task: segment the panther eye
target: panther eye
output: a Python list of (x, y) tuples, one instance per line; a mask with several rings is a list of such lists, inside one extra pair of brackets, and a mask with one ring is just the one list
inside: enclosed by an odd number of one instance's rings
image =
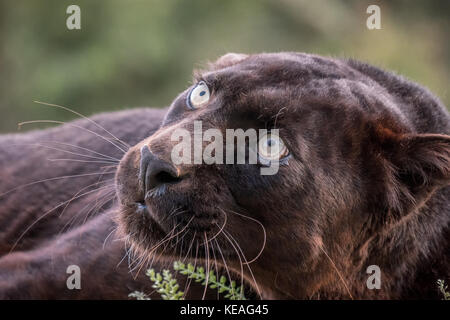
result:
[(285, 145), (282, 139), (277, 135), (273, 133), (267, 133), (260, 138), (258, 142), (258, 152), (260, 156), (265, 160), (270, 161), (276, 161), (284, 158), (289, 155), (289, 151)]
[(205, 82), (202, 81), (197, 84), (191, 91), (188, 97), (188, 106), (192, 109), (197, 109), (203, 106), (209, 101), (210, 97), (210, 92), (208, 87)]

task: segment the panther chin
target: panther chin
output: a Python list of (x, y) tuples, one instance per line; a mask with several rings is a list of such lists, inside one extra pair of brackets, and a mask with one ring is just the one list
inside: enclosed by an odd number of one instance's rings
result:
[[(167, 208), (164, 206), (165, 200), (165, 195), (159, 195), (128, 205), (122, 206), (121, 213), (119, 217), (119, 224), (122, 228), (123, 233), (129, 236), (130, 243), (133, 249), (141, 255), (151, 257), (156, 255), (162, 259), (202, 259), (213, 252), (206, 253), (205, 250), (214, 250), (214, 244), (209, 247), (205, 244), (214, 241), (219, 241), (218, 236), (226, 222), (226, 216), (213, 209), (207, 213), (201, 213), (189, 210), (187, 206), (180, 206), (175, 208)], [(225, 246), (220, 253), (226, 255), (228, 251)]]

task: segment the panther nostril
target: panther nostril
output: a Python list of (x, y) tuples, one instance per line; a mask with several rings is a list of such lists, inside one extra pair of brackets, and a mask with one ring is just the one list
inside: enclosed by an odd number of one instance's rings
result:
[(157, 173), (154, 178), (159, 182), (162, 183), (176, 183), (180, 181), (182, 179), (178, 177), (172, 175), (172, 173), (166, 171), (162, 171), (158, 173)]
[(145, 192), (150, 190), (163, 184), (174, 183), (181, 181), (181, 177), (178, 177), (177, 172), (174, 167), (170, 163), (160, 159), (153, 154), (150, 150), (146, 144), (141, 149), (140, 178)]

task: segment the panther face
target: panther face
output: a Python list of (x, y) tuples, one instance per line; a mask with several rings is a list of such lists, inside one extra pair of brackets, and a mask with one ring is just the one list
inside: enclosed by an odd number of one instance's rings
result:
[[(410, 212), (436, 188), (448, 182), (448, 136), (410, 134), (411, 128), (387, 91), (374, 81), (343, 61), (305, 54), (280, 53), (251, 55), (228, 54), (203, 71), (197, 72), (192, 85), (174, 100), (159, 130), (130, 149), (121, 161), (116, 177), (117, 193), (121, 204), (119, 223), (122, 230), (129, 237), (134, 249), (145, 257), (171, 260), (186, 259), (211, 266), (214, 262), (240, 276), (262, 297), (309, 297), (326, 287), (333, 287), (333, 292), (351, 295), (352, 289), (341, 277), (366, 263), (367, 243), (378, 233), (389, 228)], [(180, 141), (173, 138), (176, 131), (187, 132), (193, 142), (198, 123), (204, 135), (209, 129), (219, 130), (225, 138), (227, 129), (255, 129), (257, 133), (255, 147), (247, 140), (243, 143), (247, 161), (252, 149), (257, 155), (257, 163), (195, 162), (195, 145), (184, 163), (174, 163), (173, 154)], [(279, 168), (273, 175), (261, 175), (261, 169), (274, 162)], [(221, 160), (227, 153), (216, 150), (212, 153)], [(201, 142), (201, 156), (211, 140)], [(232, 159), (236, 160), (238, 153), (236, 146)]]

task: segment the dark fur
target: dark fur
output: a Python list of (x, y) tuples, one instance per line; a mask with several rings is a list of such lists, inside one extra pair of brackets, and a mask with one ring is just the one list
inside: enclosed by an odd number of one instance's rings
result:
[[(192, 218), (185, 237), (193, 240), (199, 251), (189, 250), (189, 240), (159, 252), (161, 263), (185, 254), (205, 259), (204, 237), (215, 236), (227, 215), (226, 231), (236, 239), (248, 261), (258, 254), (263, 238), (260, 226), (242, 215), (258, 220), (266, 227), (267, 243), (261, 256), (250, 265), (256, 281), (245, 266), (244, 276), (248, 285), (265, 298), (438, 298), (436, 280), (449, 278), (450, 165), (450, 117), (442, 104), (427, 90), (400, 77), (362, 63), (294, 53), (281, 53), (246, 56), (226, 55), (197, 77), (207, 82), (213, 92), (211, 102), (206, 108), (192, 111), (185, 106), (187, 90), (175, 100), (165, 117), (160, 131), (152, 135), (163, 118), (163, 112), (143, 109), (97, 116), (93, 119), (133, 146), (122, 159), (116, 175), (116, 186), (119, 203), (112, 201), (104, 205), (103, 212), (83, 223), (83, 219), (76, 220), (74, 231), (57, 236), (62, 227), (98, 194), (76, 199), (60, 218), (54, 213), (39, 221), (9, 255), (9, 250), (27, 226), (47, 210), (69, 198), (81, 188), (97, 181), (98, 177), (58, 180), (23, 188), (0, 198), (0, 253), (0, 297), (125, 297), (128, 292), (138, 289), (150, 290), (148, 280), (140, 278), (135, 283), (124, 266), (115, 267), (123, 254), (123, 245), (106, 240), (106, 250), (102, 248), (104, 240), (114, 226), (111, 217), (117, 215), (122, 234), (130, 235), (133, 249), (143, 257), (178, 223), (178, 231)], [(260, 176), (258, 165), (205, 165), (179, 166), (182, 182), (168, 187), (165, 194), (146, 200), (149, 211), (144, 213), (136, 211), (136, 203), (145, 199), (138, 177), (141, 146), (148, 144), (155, 155), (169, 163), (172, 144), (170, 134), (177, 126), (192, 129), (193, 120), (203, 120), (203, 128), (278, 128), (292, 155), (276, 176)], [(47, 163), (46, 158), (68, 157), (47, 149), (14, 145), (55, 139), (90, 148), (118, 158), (122, 155), (114, 146), (66, 125), (58, 128), (2, 137), (0, 141), (1, 192), (31, 181), (52, 177), (98, 171), (98, 165), (81, 163)], [(65, 269), (69, 263), (81, 266), (87, 288), (75, 293), (65, 289)], [(234, 250), (223, 234), (216, 237), (228, 264), (239, 277), (240, 265)], [(373, 264), (380, 266), (382, 273), (382, 289), (367, 290), (365, 267)], [(84, 119), (75, 123), (106, 134)], [(185, 211), (175, 216), (168, 215), (175, 206)], [(220, 254), (216, 246), (209, 246), (209, 254)]]

